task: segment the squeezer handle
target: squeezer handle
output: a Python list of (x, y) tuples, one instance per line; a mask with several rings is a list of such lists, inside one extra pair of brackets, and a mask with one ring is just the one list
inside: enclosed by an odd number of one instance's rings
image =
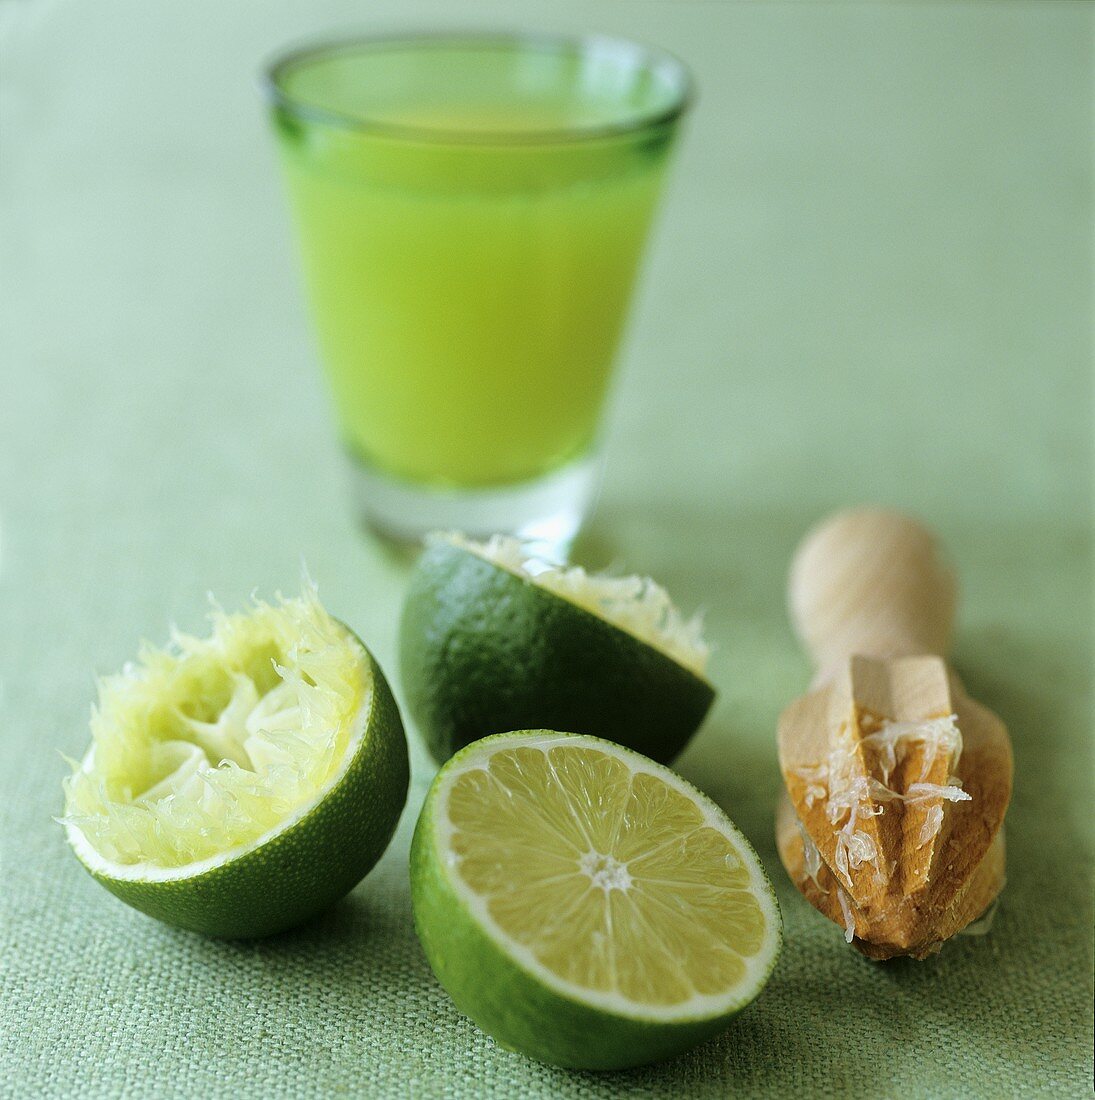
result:
[(812, 659), (822, 680), (852, 655), (885, 658), (927, 654), (946, 656), (949, 649), (956, 602), (956, 583), (952, 572), (943, 559), (935, 535), (918, 521), (899, 513), (875, 509), (859, 509), (836, 514), (809, 532), (798, 547), (791, 566), (788, 589), (790, 611), (795, 630)]

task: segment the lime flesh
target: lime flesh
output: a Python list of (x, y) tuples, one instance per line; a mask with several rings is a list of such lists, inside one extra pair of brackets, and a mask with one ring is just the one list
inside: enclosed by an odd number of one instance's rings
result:
[(501, 1043), (545, 1062), (580, 1068), (620, 1068), (671, 1056), (722, 1030), (733, 1015), (759, 994), (774, 964), (780, 944), (780, 919), (774, 895), (752, 848), (715, 804), (664, 767), (605, 740), (542, 730), (489, 737), (463, 750), (440, 771), (426, 799), (412, 845), (412, 890), (416, 927), (432, 968), (458, 1007)]
[(716, 695), (710, 683), (658, 640), (645, 638), (592, 610), (593, 600), (579, 603), (496, 560), (462, 539), (433, 538), (414, 570), (404, 605), (400, 633), (401, 674), (410, 714), (434, 757), (441, 763), (470, 742), (487, 735), (528, 728), (556, 728), (607, 738), (662, 762), (672, 762), (700, 726)]

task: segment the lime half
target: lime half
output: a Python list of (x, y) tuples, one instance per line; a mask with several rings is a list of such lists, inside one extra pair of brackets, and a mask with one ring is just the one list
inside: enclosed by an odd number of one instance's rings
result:
[(432, 536), (414, 571), (405, 601), (400, 634), (401, 673), (410, 713), (435, 758), (441, 763), (474, 739), (511, 730), (548, 727), (608, 738), (662, 762), (673, 761), (700, 725), (716, 694), (703, 674), (708, 654), (699, 619), (684, 620), (661, 587), (648, 578), (590, 575), (580, 568), (556, 566), (530, 555), (519, 540), (497, 536), (481, 544), (450, 534)]
[(488, 737), (464, 749), (440, 770), (427, 796), (411, 848), (411, 884), (416, 929), (433, 970), (460, 1009), (503, 1045), (548, 1063), (590, 1069), (622, 1068), (671, 1056), (720, 1031), (763, 988), (777, 957), (781, 937), (778, 905), (756, 855), (744, 837), (713, 802), (668, 769), (613, 743), (587, 736), (532, 731)]
[(166, 922), (223, 937), (258, 937), (296, 925), (345, 895), (373, 866), (387, 846), (404, 806), (408, 783), (407, 743), (392, 694), (377, 664), (358, 639), (324, 610), (312, 589), (299, 598), (257, 604), (246, 614), (213, 613), (210, 638), (176, 635), (169, 649), (143, 648), (136, 663), (102, 681), (91, 723), (93, 745), (65, 783), (64, 829), (75, 854), (98, 881), (128, 904)]

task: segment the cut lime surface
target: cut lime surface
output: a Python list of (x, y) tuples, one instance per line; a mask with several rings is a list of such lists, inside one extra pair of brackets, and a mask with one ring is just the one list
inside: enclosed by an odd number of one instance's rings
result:
[(453, 534), (432, 536), (413, 573), (403, 611), (400, 636), (401, 673), (410, 713), (438, 762), (481, 736), (519, 729), (551, 727), (608, 738), (662, 762), (674, 760), (701, 723), (716, 694), (703, 675), (708, 652), (698, 619), (684, 621), (662, 588), (646, 578), (589, 576), (583, 569), (556, 567), (530, 556), (519, 541), (498, 536), (481, 545)]
[(552, 1064), (584, 1068), (621, 1068), (669, 1057), (717, 1033), (762, 990), (781, 945), (780, 916), (771, 887), (751, 846), (714, 803), (671, 771), (629, 750), (600, 739), (541, 730), (488, 737), (466, 748), (440, 770), (427, 796), (412, 843), (411, 879), (415, 924), (428, 961), (458, 1007), (503, 1045)]
[(206, 640), (177, 634), (168, 650), (143, 647), (137, 663), (99, 683), (99, 702), (91, 717), (92, 745), (65, 784), (64, 826), (70, 845), (89, 872), (111, 892), (138, 909), (169, 923), (223, 937), (263, 936), (299, 924), (346, 894), (373, 866), (387, 846), (404, 806), (409, 779), (406, 741), (397, 708), (381, 670), (357, 637), (323, 609), (312, 589), (302, 596), (237, 614), (212, 613), (212, 633)]

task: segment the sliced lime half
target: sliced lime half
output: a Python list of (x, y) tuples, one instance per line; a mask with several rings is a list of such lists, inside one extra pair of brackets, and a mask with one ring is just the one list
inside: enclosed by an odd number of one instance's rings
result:
[(412, 843), (411, 882), (416, 927), (430, 965), (459, 1008), (502, 1044), (549, 1063), (582, 1068), (619, 1068), (665, 1058), (716, 1033), (762, 990), (781, 945), (780, 917), (772, 889), (751, 846), (716, 804), (671, 771), (616, 744), (586, 736), (533, 731), (488, 737), (459, 752), (439, 773), (428, 794)]

